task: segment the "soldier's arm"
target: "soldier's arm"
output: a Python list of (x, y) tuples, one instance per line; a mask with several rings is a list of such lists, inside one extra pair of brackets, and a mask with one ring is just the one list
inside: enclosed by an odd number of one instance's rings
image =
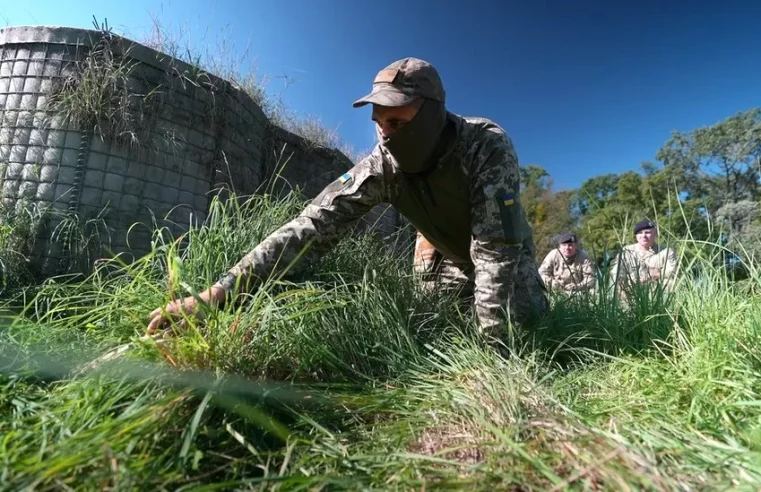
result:
[(379, 156), (372, 154), (329, 185), (295, 218), (272, 233), (247, 254), (214, 285), (230, 294), (238, 284), (240, 290), (247, 290), (254, 284), (265, 280), (289, 268), (290, 273), (330, 250), (351, 227), (359, 219), (376, 205), (388, 201), (388, 180)]
[(582, 270), (583, 274), (583, 279), (580, 286), (580, 290), (592, 290), (595, 286), (596, 282), (595, 269), (595, 265), (591, 258), (586, 257), (583, 262)]
[(672, 248), (668, 248), (666, 254), (666, 260), (662, 277), (664, 287), (669, 289), (673, 287), (675, 283), (678, 266), (678, 261), (675, 252)]
[(552, 288), (554, 268), (554, 250), (551, 250), (545, 257), (538, 270), (541, 277), (545, 284), (548, 289)]
[(497, 129), (487, 131), (486, 141), (481, 144), (470, 162), (471, 236), (470, 254), (475, 270), (474, 302), (480, 330), (487, 335), (498, 337), (506, 326), (505, 311), (514, 319), (514, 298), (515, 280), (525, 232), (523, 225), (525, 220), (519, 199), (519, 171), (517, 158), (511, 141), (505, 134)]
[(608, 285), (611, 287), (617, 286), (620, 290), (623, 284), (623, 280), (619, 280), (619, 276), (624, 275), (626, 273), (621, 271), (622, 269), (620, 264), (622, 260), (623, 250), (619, 251), (612, 259), (610, 263), (610, 268), (609, 272)]

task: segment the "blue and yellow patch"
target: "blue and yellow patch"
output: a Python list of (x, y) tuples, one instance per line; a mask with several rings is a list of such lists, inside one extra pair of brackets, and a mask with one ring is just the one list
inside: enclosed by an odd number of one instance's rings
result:
[(515, 202), (515, 196), (513, 193), (509, 193), (505, 195), (502, 198), (503, 205), (508, 206), (512, 206)]
[(338, 178), (341, 183), (344, 184), (345, 184), (351, 180), (352, 178), (349, 173), (346, 173), (344, 174)]

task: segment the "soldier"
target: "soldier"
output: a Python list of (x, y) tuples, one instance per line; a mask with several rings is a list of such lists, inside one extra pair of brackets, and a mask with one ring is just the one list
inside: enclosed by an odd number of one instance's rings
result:
[(549, 252), (539, 268), (539, 272), (547, 288), (561, 291), (568, 294), (575, 292), (593, 292), (596, 281), (594, 264), (588, 256), (585, 251), (579, 249), (576, 235), (572, 233), (565, 233), (558, 236), (558, 247)]
[[(378, 141), (371, 154), (328, 186), (295, 218), (268, 236), (217, 282), (201, 294), (202, 301), (219, 306), (237, 291), (248, 289), (287, 266), (293, 269), (330, 250), (350, 227), (377, 204), (390, 203), (404, 215), (434, 249), (436, 260), (425, 267), (434, 279), (455, 275), (459, 281), (472, 283), (475, 308), (480, 328), (487, 336), (500, 337), (509, 322), (520, 324), (548, 310), (548, 301), (534, 261), (533, 235), (520, 202), (518, 160), (511, 140), (501, 127), (486, 118), (458, 116), (445, 108), (445, 92), (437, 70), (427, 62), (414, 58), (405, 58), (391, 64), (376, 75), (371, 93), (353, 103), (354, 108), (371, 104)], [(152, 311), (148, 330), (151, 334), (183, 309), (194, 313), (197, 301), (191, 296)]]
[(660, 283), (665, 289), (669, 290), (673, 288), (675, 282), (677, 267), (677, 260), (674, 250), (656, 242), (658, 235), (655, 224), (649, 220), (645, 219), (635, 224), (634, 232), (637, 243), (624, 246), (622, 250), (614, 260), (611, 274), (613, 282), (620, 282), (620, 286), (625, 289), (637, 284), (653, 284)]

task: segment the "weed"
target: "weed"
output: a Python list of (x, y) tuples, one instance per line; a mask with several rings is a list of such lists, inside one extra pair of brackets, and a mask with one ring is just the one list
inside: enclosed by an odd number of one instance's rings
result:
[[(728, 279), (713, 261), (718, 249), (676, 237), (672, 245), (693, 255), (671, 297), (644, 291), (623, 306), (612, 293), (555, 299), (552, 313), (517, 337), (509, 360), (483, 345), (474, 334), (473, 316), (444, 294), (422, 291), (410, 273), (409, 256), (388, 256), (376, 237), (355, 231), (318, 261), (286, 278), (273, 279), (220, 311), (209, 311), (204, 322), (193, 322), (181, 336), (162, 343), (142, 342), (112, 363), (77, 376), (72, 371), (94, 357), (143, 333), (147, 313), (171, 298), (201, 289), (302, 206), (304, 198), (294, 193), (277, 198), (265, 193), (250, 197), (215, 198), (207, 220), (178, 239), (165, 230), (155, 230), (152, 253), (130, 264), (117, 258), (101, 263), (83, 283), (51, 279), (34, 292), (6, 301), (0, 308), (15, 311), (0, 331), (0, 357), (5, 374), (0, 383), (0, 432), (5, 436), (0, 453), (3, 485), (10, 487), (227, 488), (513, 488), (554, 490), (582, 488), (626, 489), (757, 488), (761, 480), (758, 449), (761, 362), (752, 349), (760, 342), (761, 304)], [(752, 282), (760, 277), (750, 266)]]
[(130, 58), (131, 47), (119, 42), (119, 50), (114, 49), (118, 41), (110, 32), (103, 32), (82, 57), (74, 61), (70, 75), (63, 77), (51, 91), (48, 101), (48, 110), (74, 125), (82, 131), (105, 139), (132, 146), (138, 146), (148, 138), (147, 132), (152, 126), (148, 121), (147, 107), (151, 104), (153, 92), (141, 93), (133, 91), (130, 78), (138, 63)]

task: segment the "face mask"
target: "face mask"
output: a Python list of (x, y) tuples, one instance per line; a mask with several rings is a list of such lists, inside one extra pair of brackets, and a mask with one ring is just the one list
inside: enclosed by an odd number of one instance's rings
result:
[(445, 106), (437, 101), (426, 99), (415, 117), (405, 126), (390, 137), (383, 137), (378, 130), (379, 141), (393, 156), (399, 169), (406, 173), (419, 173), (424, 171), (432, 165), (431, 159), (445, 125), (447, 116)]

